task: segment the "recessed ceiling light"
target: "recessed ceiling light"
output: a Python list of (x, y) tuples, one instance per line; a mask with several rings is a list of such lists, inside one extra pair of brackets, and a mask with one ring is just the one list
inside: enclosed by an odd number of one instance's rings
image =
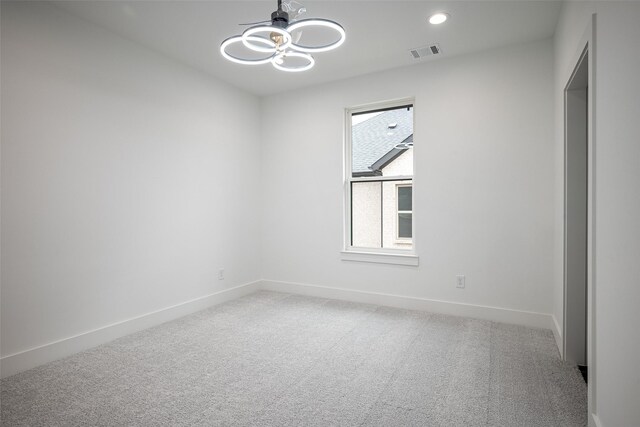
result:
[(440, 24), (444, 22), (448, 19), (448, 15), (447, 13), (439, 12), (441, 13), (436, 13), (431, 16), (430, 15), (429, 21), (431, 24), (436, 25)]

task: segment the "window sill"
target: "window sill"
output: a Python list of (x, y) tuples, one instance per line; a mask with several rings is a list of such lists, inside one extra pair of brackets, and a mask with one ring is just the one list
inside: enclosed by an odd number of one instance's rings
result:
[(385, 253), (354, 251), (345, 251), (341, 251), (341, 259), (344, 261), (365, 262), (387, 264), (411, 266), (419, 266), (419, 256), (412, 254)]

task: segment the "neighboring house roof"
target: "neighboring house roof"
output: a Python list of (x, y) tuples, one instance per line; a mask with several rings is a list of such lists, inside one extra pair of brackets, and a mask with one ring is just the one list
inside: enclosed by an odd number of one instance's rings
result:
[(394, 148), (397, 144), (413, 141), (413, 113), (412, 109), (404, 108), (386, 111), (353, 126), (352, 131), (352, 171), (354, 176), (370, 176), (381, 175), (381, 169), (387, 165), (405, 151)]

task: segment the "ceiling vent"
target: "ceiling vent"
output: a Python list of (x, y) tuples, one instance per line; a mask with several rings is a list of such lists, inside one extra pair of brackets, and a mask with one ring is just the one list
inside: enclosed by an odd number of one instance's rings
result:
[(435, 43), (429, 45), (408, 50), (414, 59), (420, 59), (431, 56), (440, 54), (441, 50), (439, 44)]

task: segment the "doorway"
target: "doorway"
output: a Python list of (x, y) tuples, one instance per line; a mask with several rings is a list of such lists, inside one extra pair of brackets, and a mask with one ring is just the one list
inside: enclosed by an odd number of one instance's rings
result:
[(565, 125), (564, 230), (564, 359), (575, 363), (580, 367), (586, 382), (588, 362), (587, 352), (588, 336), (588, 250), (589, 158), (589, 52), (586, 48), (578, 61), (565, 89)]

